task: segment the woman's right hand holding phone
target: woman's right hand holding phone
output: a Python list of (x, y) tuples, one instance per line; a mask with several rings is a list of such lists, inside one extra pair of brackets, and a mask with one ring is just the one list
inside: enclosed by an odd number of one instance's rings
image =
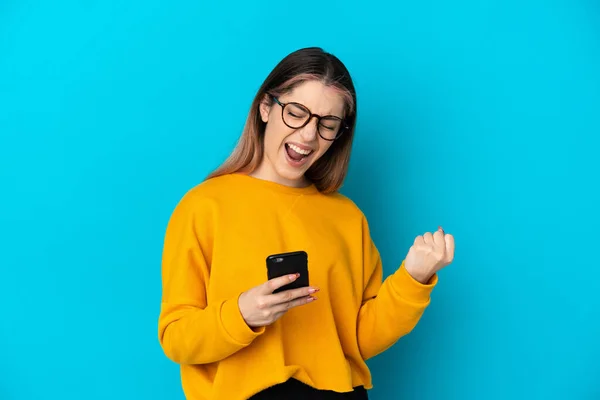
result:
[(309, 303), (317, 299), (312, 295), (320, 289), (313, 287), (306, 287), (282, 291), (277, 293), (272, 293), (277, 289), (296, 280), (299, 274), (292, 274), (274, 278), (241, 294), (238, 300), (238, 305), (241, 313), (245, 321), (249, 327), (254, 328), (269, 325), (283, 316), (289, 309)]

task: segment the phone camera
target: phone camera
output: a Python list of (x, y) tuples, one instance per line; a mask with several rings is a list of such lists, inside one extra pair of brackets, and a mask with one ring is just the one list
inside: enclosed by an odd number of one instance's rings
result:
[(276, 260), (274, 261), (278, 262), (282, 262), (283, 260), (283, 258), (276, 258)]

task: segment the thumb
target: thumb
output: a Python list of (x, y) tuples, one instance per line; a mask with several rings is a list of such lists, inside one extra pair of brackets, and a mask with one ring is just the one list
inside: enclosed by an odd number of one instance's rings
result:
[(454, 257), (455, 247), (455, 243), (453, 235), (449, 234), (445, 234), (444, 237), (446, 245), (446, 258), (448, 262), (452, 261)]
[(290, 283), (296, 280), (299, 276), (299, 274), (290, 274), (274, 278), (266, 282), (263, 287), (262, 294), (268, 295), (273, 293), (277, 289)]

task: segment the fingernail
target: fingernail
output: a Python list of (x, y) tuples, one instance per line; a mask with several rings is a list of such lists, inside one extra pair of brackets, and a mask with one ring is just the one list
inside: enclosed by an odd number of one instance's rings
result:
[(297, 274), (291, 275), (289, 277), (290, 280), (293, 281), (299, 276), (298, 272)]
[(310, 288), (309, 291), (309, 293), (314, 293), (320, 290), (317, 288)]
[(438, 226), (438, 228), (443, 234), (444, 232), (444, 231), (442, 227), (440, 226)]
[(311, 302), (317, 299), (317, 298), (312, 296), (308, 298), (307, 301), (310, 302)]

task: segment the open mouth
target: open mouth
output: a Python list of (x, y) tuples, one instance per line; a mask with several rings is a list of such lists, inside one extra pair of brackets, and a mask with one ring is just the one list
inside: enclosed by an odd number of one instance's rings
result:
[(306, 150), (299, 147), (293, 144), (287, 143), (285, 145), (285, 149), (288, 157), (293, 163), (297, 164), (301, 164), (312, 154), (313, 150)]

